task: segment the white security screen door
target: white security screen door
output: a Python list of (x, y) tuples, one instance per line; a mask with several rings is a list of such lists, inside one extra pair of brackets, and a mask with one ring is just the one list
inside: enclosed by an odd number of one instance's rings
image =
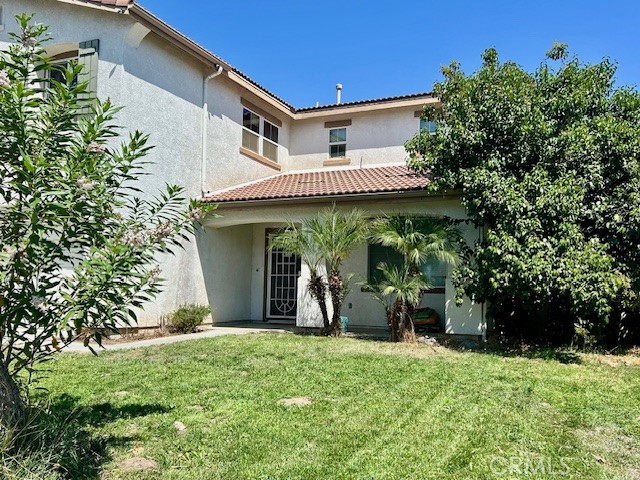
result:
[(268, 252), (267, 287), (266, 309), (267, 315), (267, 319), (280, 319), (295, 320), (297, 311), (297, 295), (298, 279), (300, 275), (301, 261), (298, 256), (276, 249)]

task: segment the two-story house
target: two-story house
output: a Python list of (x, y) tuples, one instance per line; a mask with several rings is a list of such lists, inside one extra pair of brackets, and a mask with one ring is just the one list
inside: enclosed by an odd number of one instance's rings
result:
[[(430, 213), (465, 219), (465, 212), (457, 196), (431, 195), (424, 190), (428, 180), (407, 171), (404, 143), (422, 127), (420, 115), (425, 104), (437, 102), (429, 93), (304, 108), (295, 108), (131, 0), (0, 0), (0, 44), (6, 47), (16, 14), (35, 12), (37, 21), (49, 25), (53, 38), (46, 50), (59, 63), (75, 59), (84, 64), (92, 87), (100, 98), (110, 98), (114, 103), (125, 106), (117, 121), (126, 129), (138, 129), (151, 135), (153, 164), (139, 186), (150, 196), (165, 182), (182, 184), (189, 195), (219, 204), (219, 217), (208, 221), (204, 232), (181, 252), (161, 260), (163, 275), (167, 280), (165, 291), (139, 315), (142, 325), (155, 325), (160, 316), (185, 303), (210, 303), (214, 322), (253, 321), (295, 322), (298, 326), (314, 326), (320, 323), (319, 315), (306, 292), (306, 268), (298, 258), (285, 252), (266, 252), (271, 233), (289, 219), (295, 221), (333, 203), (344, 209), (357, 207), (373, 215), (397, 213)], [(435, 286), (425, 295), (424, 303), (439, 312), (446, 333), (480, 335), (486, 330), (483, 308), (467, 299), (460, 308), (455, 305), (455, 296), (448, 269), (434, 262), (430, 267)], [(368, 293), (355, 286), (345, 301), (344, 315), (350, 318), (350, 326), (385, 327), (384, 312)], [(379, 246), (363, 246), (347, 262), (344, 269), (366, 279), (386, 253)], [(470, 243), (481, 234), (471, 226), (463, 232)]]

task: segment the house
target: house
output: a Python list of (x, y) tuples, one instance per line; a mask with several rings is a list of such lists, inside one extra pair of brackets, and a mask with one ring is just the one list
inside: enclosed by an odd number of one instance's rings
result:
[[(421, 128), (420, 115), (424, 106), (438, 101), (428, 93), (343, 103), (296, 109), (216, 55), (192, 41), (131, 0), (0, 0), (0, 46), (6, 49), (15, 14), (35, 12), (37, 21), (49, 25), (54, 40), (47, 47), (48, 54), (61, 63), (74, 59), (84, 64), (91, 87), (101, 97), (125, 106), (117, 121), (127, 129), (138, 129), (150, 134), (152, 144), (150, 175), (141, 180), (140, 188), (149, 196), (166, 182), (182, 184), (190, 195), (218, 204), (220, 217), (207, 220), (206, 229), (180, 253), (159, 259), (167, 284), (164, 292), (138, 316), (142, 325), (156, 325), (159, 317), (186, 303), (210, 303), (215, 323), (238, 321), (294, 322), (300, 326), (317, 326), (321, 319), (306, 291), (307, 270), (297, 257), (281, 252), (266, 253), (270, 235), (287, 220), (298, 220), (334, 203), (341, 209), (358, 207), (373, 215), (397, 213), (432, 213), (464, 219), (466, 213), (455, 195), (431, 195), (425, 191), (428, 180), (406, 170), (404, 143)], [(483, 308), (467, 299), (457, 307), (450, 272), (440, 264), (429, 265), (437, 281), (434, 289), (425, 295), (424, 303), (439, 312), (446, 333), (480, 335), (486, 330)], [(380, 306), (356, 285), (345, 300), (345, 313), (354, 327), (385, 327), (385, 319)], [(363, 245), (347, 262), (344, 269), (365, 279), (385, 253), (379, 247)], [(471, 226), (462, 233), (470, 243), (476, 240), (481, 233)]]

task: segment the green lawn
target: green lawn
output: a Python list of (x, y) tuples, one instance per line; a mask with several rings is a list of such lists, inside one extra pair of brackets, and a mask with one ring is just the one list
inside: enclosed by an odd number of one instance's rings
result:
[[(54, 399), (53, 409), (61, 414), (68, 408), (83, 407), (77, 421), (98, 448), (98, 456), (86, 458), (85, 478), (212, 479), (323, 479), (616, 478), (640, 478), (640, 366), (617, 361), (615, 366), (604, 364), (595, 356), (548, 359), (513, 358), (481, 353), (463, 353), (420, 345), (408, 346), (358, 340), (265, 334), (236, 337), (224, 337), (124, 352), (101, 353), (99, 357), (64, 353), (50, 364), (51, 374), (44, 382)], [(139, 456), (158, 462), (159, 470), (135, 472), (122, 468), (124, 460)], [(282, 406), (280, 399), (305, 396), (313, 402), (306, 406)], [(181, 421), (187, 429), (179, 433), (173, 424)]]

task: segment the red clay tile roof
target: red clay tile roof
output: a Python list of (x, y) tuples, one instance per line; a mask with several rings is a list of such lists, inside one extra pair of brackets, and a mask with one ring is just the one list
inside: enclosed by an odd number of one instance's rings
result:
[(123, 7), (127, 7), (133, 4), (135, 0), (84, 0), (90, 3), (95, 3), (107, 6)]
[(429, 182), (429, 178), (409, 172), (405, 164), (396, 166), (370, 167), (351, 169), (328, 170), (279, 174), (275, 176), (236, 187), (209, 193), (204, 196), (204, 200), (212, 203), (318, 197), (325, 197), (345, 195), (358, 195), (374, 193), (415, 191), (424, 190)]
[(338, 104), (323, 105), (311, 107), (307, 107), (295, 109), (296, 112), (300, 113), (314, 111), (337, 108), (355, 106), (376, 103), (382, 103), (414, 99), (423, 97), (428, 98), (435, 98), (432, 92), (424, 92), (422, 93), (418, 93), (396, 96), (362, 100), (346, 102)]

